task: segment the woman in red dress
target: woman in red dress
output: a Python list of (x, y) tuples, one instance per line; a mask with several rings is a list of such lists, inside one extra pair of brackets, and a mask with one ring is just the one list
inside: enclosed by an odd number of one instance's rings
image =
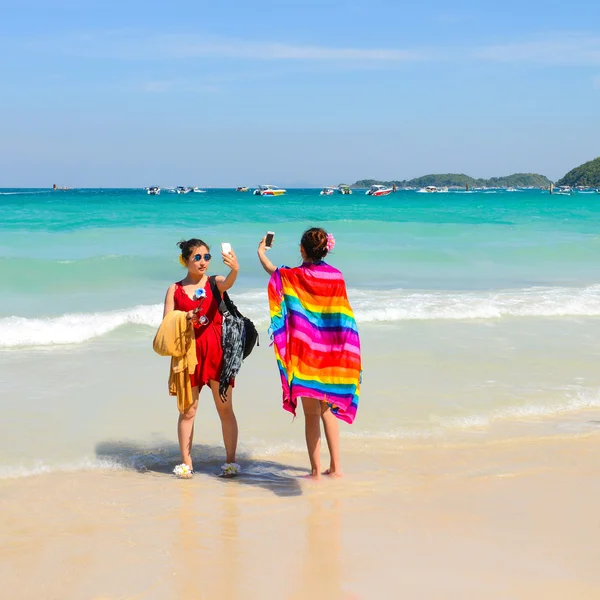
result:
[[(222, 317), (219, 311), (219, 299), (213, 296), (207, 271), (212, 257), (208, 245), (200, 239), (194, 238), (177, 244), (181, 250), (180, 263), (187, 268), (187, 274), (184, 279), (170, 286), (166, 293), (163, 317), (173, 310), (179, 310), (187, 313), (187, 318), (194, 323), (196, 348), (198, 364), (194, 373), (190, 376), (194, 402), (184, 413), (179, 415), (178, 426), (178, 436), (182, 459), (182, 466), (187, 465), (188, 469), (183, 469), (182, 475), (191, 475), (193, 468), (191, 455), (194, 427), (194, 420), (197, 410), (200, 390), (205, 384), (210, 387), (221, 422), (224, 443), (226, 451), (226, 464), (222, 466), (222, 475), (235, 475), (239, 470), (236, 460), (236, 452), (238, 433), (237, 423), (232, 404), (232, 393), (233, 381), (227, 392), (227, 401), (223, 402), (219, 395), (219, 384), (223, 360), (222, 337)], [(224, 264), (231, 269), (227, 277), (217, 276), (215, 283), (222, 294), (233, 286), (238, 274), (239, 266), (234, 251), (222, 254)], [(178, 466), (176, 472), (182, 471)]]

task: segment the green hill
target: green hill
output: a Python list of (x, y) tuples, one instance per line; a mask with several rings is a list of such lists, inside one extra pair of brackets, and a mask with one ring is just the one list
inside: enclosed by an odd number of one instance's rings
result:
[(564, 185), (575, 186), (587, 186), (600, 187), (600, 157), (587, 162), (569, 171), (562, 179), (556, 183), (560, 186)]
[(471, 187), (536, 187), (540, 188), (549, 186), (551, 182), (548, 178), (542, 175), (529, 173), (519, 173), (502, 177), (493, 177), (489, 179), (476, 179), (464, 174), (431, 174), (409, 180), (400, 180), (384, 181), (369, 179), (358, 180), (352, 187), (357, 188), (365, 188), (375, 184), (390, 186), (395, 185), (399, 187), (424, 187), (429, 186), (446, 187), (459, 187), (463, 188), (467, 186)]

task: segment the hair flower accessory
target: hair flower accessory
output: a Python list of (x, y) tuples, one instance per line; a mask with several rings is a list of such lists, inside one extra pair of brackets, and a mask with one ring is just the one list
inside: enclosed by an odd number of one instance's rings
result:
[(187, 267), (187, 263), (184, 258), (182, 254), (179, 255), (179, 260), (180, 264), (184, 267)]
[(326, 247), (328, 251), (330, 251), (334, 249), (336, 242), (334, 237), (331, 233), (327, 235), (327, 240)]

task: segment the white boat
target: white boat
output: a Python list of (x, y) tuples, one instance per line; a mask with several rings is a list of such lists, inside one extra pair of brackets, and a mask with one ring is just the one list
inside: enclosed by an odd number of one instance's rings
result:
[(335, 187), (326, 187), (322, 189), (320, 193), (321, 196), (330, 196), (334, 194)]
[(286, 190), (273, 185), (259, 185), (257, 189), (253, 193), (254, 195), (267, 196), (280, 196), (286, 194)]
[(160, 195), (161, 190), (160, 187), (156, 186), (150, 186), (152, 187), (145, 188), (147, 192), (148, 195)]
[(337, 189), (338, 193), (342, 194), (343, 195), (351, 195), (352, 191), (349, 185), (345, 184), (340, 184)]
[(176, 193), (179, 194), (186, 194), (191, 192), (192, 190), (192, 188), (181, 186), (177, 186), (175, 189)]
[(384, 196), (388, 195), (393, 191), (391, 187), (387, 187), (383, 185), (372, 185), (370, 189), (366, 191), (366, 195), (377, 196)]
[(192, 190), (193, 193), (206, 193), (206, 191), (201, 189), (197, 187), (193, 187)]
[(560, 195), (571, 195), (571, 194), (573, 190), (570, 186), (559, 186), (559, 187), (555, 189), (554, 193)]
[(431, 185), (420, 189), (418, 192), (423, 193), (448, 193), (450, 189), (446, 186), (437, 188), (439, 187)]

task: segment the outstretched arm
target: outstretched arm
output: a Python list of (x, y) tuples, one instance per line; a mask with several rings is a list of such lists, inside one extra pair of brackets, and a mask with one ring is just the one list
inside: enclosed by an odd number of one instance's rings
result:
[(267, 248), (265, 243), (266, 237), (265, 235), (259, 244), (257, 253), (261, 264), (264, 270), (270, 275), (271, 275), (276, 271), (277, 267), (270, 261), (266, 255)]
[(233, 287), (238, 275), (239, 269), (237, 258), (233, 250), (228, 253), (222, 253), (223, 261), (231, 270), (229, 274), (225, 277), (221, 276), (217, 276), (215, 280), (218, 288), (221, 293), (226, 291)]

